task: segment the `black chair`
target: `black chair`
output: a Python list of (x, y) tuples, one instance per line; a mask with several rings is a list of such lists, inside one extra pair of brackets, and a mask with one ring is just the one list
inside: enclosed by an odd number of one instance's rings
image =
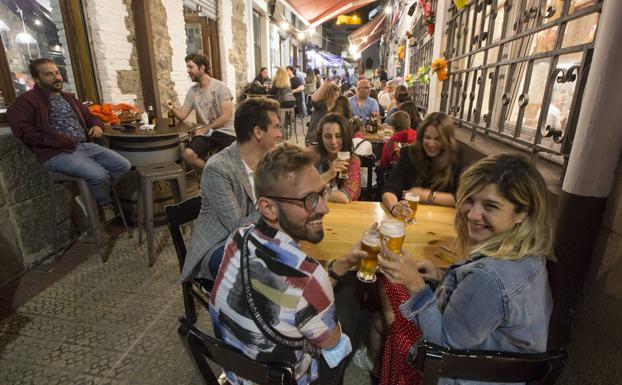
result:
[[(185, 224), (194, 220), (198, 217), (201, 206), (201, 197), (197, 196), (173, 205), (168, 205), (163, 209), (168, 222), (169, 229), (177, 255), (180, 268), (180, 273), (183, 268), (187, 251), (180, 227)], [(209, 292), (204, 289), (206, 285), (201, 285), (194, 280), (190, 282), (182, 282), (182, 291), (185, 313), (187, 319), (194, 323), (196, 322), (195, 298), (203, 307), (208, 308)]]
[(360, 200), (365, 201), (375, 201), (376, 195), (376, 191), (378, 186), (373, 186), (373, 176), (375, 172), (376, 162), (376, 158), (374, 154), (370, 155), (364, 155), (366, 156), (358, 155), (361, 162), (361, 167), (367, 167), (367, 183), (365, 187), (361, 185), (361, 189)]
[(417, 352), (415, 357), (409, 357), (409, 362), (423, 374), (422, 385), (437, 385), (439, 378), (447, 378), (489, 382), (524, 382), (530, 385), (553, 385), (567, 359), (567, 354), (564, 350), (554, 353), (519, 353), (477, 350), (461, 350), (445, 348), (427, 341), (422, 341), (417, 346)]
[(225, 343), (203, 333), (195, 327), (187, 319), (181, 319), (178, 331), (183, 344), (191, 358), (196, 369), (200, 374), (205, 385), (220, 385), (208, 362), (211, 362), (231, 372), (258, 385), (295, 385), (293, 368), (289, 364), (279, 363), (262, 364), (247, 357)]

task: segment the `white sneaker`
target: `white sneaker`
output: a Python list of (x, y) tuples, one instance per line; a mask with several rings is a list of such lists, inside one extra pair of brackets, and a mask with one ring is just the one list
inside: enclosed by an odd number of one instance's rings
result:
[(102, 206), (100, 207), (101, 213), (101, 222), (105, 222), (104, 223), (108, 222), (112, 220), (116, 217), (116, 214), (113, 206), (112, 205), (108, 205), (106, 206)]
[(374, 366), (373, 363), (369, 360), (367, 352), (367, 347), (363, 346), (358, 349), (355, 353), (352, 359), (355, 365), (361, 369), (366, 370), (371, 372)]

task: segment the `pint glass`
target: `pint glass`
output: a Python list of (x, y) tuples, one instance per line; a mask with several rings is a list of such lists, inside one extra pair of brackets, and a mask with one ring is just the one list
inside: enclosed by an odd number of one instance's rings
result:
[(406, 223), (411, 224), (415, 223), (415, 218), (419, 203), (419, 195), (417, 195), (410, 193), (406, 193), (404, 198), (408, 204), (411, 211), (411, 214), (406, 217), (405, 220)]
[(397, 254), (401, 254), (401, 249), (405, 236), (405, 226), (402, 221), (394, 220), (387, 220), (381, 224), (379, 231), (382, 239), (382, 243), (386, 245), (393, 253)]
[(362, 245), (362, 250), (367, 252), (367, 256), (361, 259), (361, 264), (360, 269), (357, 273), (358, 279), (364, 282), (371, 283), (376, 282), (376, 277), (375, 273), (378, 261), (378, 256), (381, 246), (381, 238), (380, 233), (376, 230), (368, 230), (363, 234)]
[[(337, 159), (341, 160), (345, 160), (349, 161), (350, 159), (350, 152), (338, 152), (337, 155)], [(343, 172), (339, 172), (338, 177), (338, 178), (343, 179), (347, 179), (348, 177), (348, 172), (347, 170)]]

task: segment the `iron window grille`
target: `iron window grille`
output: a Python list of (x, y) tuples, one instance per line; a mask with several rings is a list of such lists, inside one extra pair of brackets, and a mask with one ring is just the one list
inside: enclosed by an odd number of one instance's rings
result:
[(584, 89), (594, 49), (594, 39), (602, 6), (602, 0), (473, 0), (464, 8), (458, 11), (453, 2), (449, 10), (449, 20), (447, 24), (445, 57), (448, 61), (449, 78), (444, 82), (441, 94), (441, 110), (449, 114), (462, 126), (472, 130), (472, 141), (478, 131), (525, 149), (533, 153), (547, 153), (552, 160), (565, 164), (570, 153)]
[[(427, 28), (424, 22), (424, 17), (419, 17), (415, 22), (412, 29), (413, 37), (417, 43), (414, 48), (409, 47), (410, 52), (406, 54), (411, 54), (409, 73), (416, 77), (418, 68), (425, 65), (429, 66), (432, 61), (433, 45), (433, 36), (429, 35)], [(413, 99), (420, 112), (425, 116), (427, 113), (429, 97), (429, 83), (424, 84), (417, 80), (413, 86)], [(431, 1), (431, 9), (436, 9), (437, 0)]]

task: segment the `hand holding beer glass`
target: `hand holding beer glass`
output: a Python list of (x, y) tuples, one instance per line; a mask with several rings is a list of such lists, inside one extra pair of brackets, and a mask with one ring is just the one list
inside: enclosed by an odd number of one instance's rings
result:
[(406, 213), (405, 220), (406, 223), (411, 224), (415, 223), (415, 218), (419, 203), (420, 198), (419, 195), (414, 194), (410, 192), (406, 192), (404, 198), (410, 210), (410, 213)]
[(343, 167), (342, 169), (338, 174), (338, 178), (341, 179), (347, 179), (348, 177), (348, 167), (351, 154), (350, 152), (345, 151), (343, 152), (341, 151), (337, 153), (337, 160), (344, 162), (345, 162), (345, 170)]
[[(390, 251), (398, 255), (401, 255), (401, 249), (404, 241), (405, 235), (405, 225), (401, 221), (395, 220), (387, 220), (382, 223), (379, 229), (382, 241), (382, 244), (386, 246)], [(383, 255), (383, 258), (387, 259), (387, 256)]]
[(357, 274), (358, 279), (367, 283), (372, 283), (376, 281), (376, 277), (375, 273), (378, 261), (378, 256), (381, 246), (381, 236), (379, 231), (374, 229), (369, 229), (363, 234), (363, 238), (361, 242), (361, 250), (365, 251), (368, 255), (361, 259), (360, 268)]

